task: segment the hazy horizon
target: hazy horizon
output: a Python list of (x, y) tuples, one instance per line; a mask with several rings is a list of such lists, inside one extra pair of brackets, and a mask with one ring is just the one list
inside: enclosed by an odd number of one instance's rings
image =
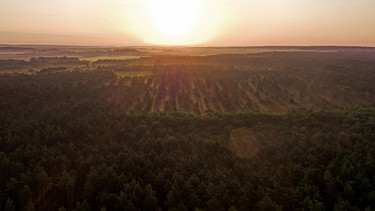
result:
[(224, 0), (220, 1), (206, 0), (160, 0), (156, 1), (146, 0), (111, 1), (95, 0), (71, 0), (63, 1), (51, 0), (47, 2), (39, 0), (26, 0), (12, 1), (0, 0), (0, 44), (7, 44), (74, 45), (93, 46), (151, 46), (155, 45), (174, 46), (311, 46), (375, 46), (375, 14), (373, 10), (375, 6), (375, 1), (367, 0), (354, 1), (346, 0), (334, 0), (327, 2), (322, 0), (312, 1), (276, 0), (252, 1), (236, 0), (232, 1)]

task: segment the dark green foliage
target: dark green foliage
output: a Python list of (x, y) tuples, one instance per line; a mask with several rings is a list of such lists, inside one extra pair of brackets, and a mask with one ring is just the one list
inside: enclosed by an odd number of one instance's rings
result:
[[(219, 113), (211, 112), (203, 116), (196, 113), (169, 112), (128, 114), (117, 107), (111, 107), (106, 98), (106, 86), (117, 79), (111, 72), (64, 72), (36, 75), (0, 76), (0, 209), (5, 210), (192, 210), (354, 210), (375, 209), (375, 144), (375, 109), (353, 109), (345, 111), (325, 111), (315, 112), (303, 110), (295, 110), (285, 114), (247, 113)], [(230, 148), (228, 143), (232, 130), (246, 127), (259, 141), (259, 151), (251, 158), (239, 158)]]

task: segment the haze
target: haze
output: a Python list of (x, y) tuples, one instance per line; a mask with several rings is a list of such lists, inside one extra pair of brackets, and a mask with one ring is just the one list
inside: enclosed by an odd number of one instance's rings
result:
[[(188, 15), (181, 16), (182, 12), (174, 7), (168, 8), (172, 1), (160, 0), (114, 0), (110, 1), (98, 0), (67, 0), (63, 1), (51, 0), (47, 1), (37, 0), (0, 0), (0, 44), (61, 44), (84, 45), (151, 45), (155, 44), (170, 45), (240, 46), (293, 45), (348, 45), (375, 46), (375, 1), (371, 0), (299, 0), (231, 0), (213, 1), (215, 0), (185, 1), (194, 5), (185, 6)], [(159, 16), (166, 11), (174, 11), (168, 15)], [(170, 21), (173, 16), (179, 16), (174, 22)]]

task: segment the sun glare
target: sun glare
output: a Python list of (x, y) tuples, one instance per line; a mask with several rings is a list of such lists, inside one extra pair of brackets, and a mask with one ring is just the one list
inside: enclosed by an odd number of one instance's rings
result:
[(199, 6), (197, 1), (191, 0), (160, 0), (154, 7), (150, 8), (150, 16), (153, 23), (156, 27), (159, 32), (169, 38), (175, 38), (185, 36), (192, 32), (192, 31), (199, 20), (201, 15)]
[(216, 7), (212, 7), (212, 0), (144, 0), (140, 7), (133, 11), (133, 24), (132, 29), (136, 36), (142, 39), (144, 42), (152, 44), (173, 45), (189, 45), (200, 44), (211, 39), (218, 34), (220, 25), (218, 20), (216, 18), (220, 13)]

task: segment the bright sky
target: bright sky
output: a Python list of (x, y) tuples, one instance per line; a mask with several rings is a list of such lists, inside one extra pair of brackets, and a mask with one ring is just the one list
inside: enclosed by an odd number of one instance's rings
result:
[(0, 43), (55, 44), (94, 45), (147, 45), (152, 44), (175, 45), (233, 46), (244, 45), (252, 46), (281, 45), (350, 45), (375, 46), (375, 0), (0, 0)]

